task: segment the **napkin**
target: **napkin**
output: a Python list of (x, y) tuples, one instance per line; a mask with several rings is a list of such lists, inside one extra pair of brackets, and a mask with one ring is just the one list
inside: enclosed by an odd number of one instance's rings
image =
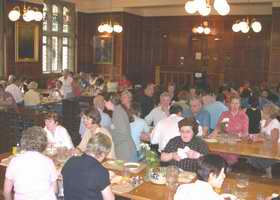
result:
[(177, 155), (182, 159), (188, 158), (187, 153), (190, 149), (187, 145), (185, 148), (178, 148), (177, 151)]

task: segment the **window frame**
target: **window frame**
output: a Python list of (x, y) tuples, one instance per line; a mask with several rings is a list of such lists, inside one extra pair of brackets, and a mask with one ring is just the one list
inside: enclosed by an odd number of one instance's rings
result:
[[(75, 33), (76, 29), (75, 28), (76, 20), (75, 5), (72, 3), (66, 2), (59, 0), (44, 0), (44, 3), (47, 7), (47, 13), (46, 17), (47, 23), (47, 30), (42, 29), (42, 36), (46, 36), (47, 40), (46, 47), (46, 71), (44, 71), (43, 65), (44, 61), (43, 50), (42, 53), (42, 74), (57, 73), (61, 73), (63, 69), (62, 61), (63, 59), (63, 46), (63, 38), (66, 37), (68, 38), (68, 69), (74, 72), (75, 66)], [(57, 70), (53, 70), (52, 63), (52, 40), (53, 36), (58, 38), (57, 66)], [(63, 9), (64, 7), (68, 8), (69, 12), (70, 19), (70, 23), (68, 23), (69, 28), (69, 32), (63, 32)], [(52, 18), (53, 16), (52, 7), (55, 4), (58, 8), (58, 31), (52, 31)], [(42, 45), (43, 48), (43, 42)]]

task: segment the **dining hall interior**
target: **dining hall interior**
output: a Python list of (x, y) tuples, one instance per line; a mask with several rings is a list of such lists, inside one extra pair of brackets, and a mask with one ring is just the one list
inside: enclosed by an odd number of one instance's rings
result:
[(122, 200), (130, 199), (137, 200), (275, 200), (280, 199), (280, 11), (280, 0), (95, 0), (0, 0), (0, 200), (83, 200), (87, 199)]

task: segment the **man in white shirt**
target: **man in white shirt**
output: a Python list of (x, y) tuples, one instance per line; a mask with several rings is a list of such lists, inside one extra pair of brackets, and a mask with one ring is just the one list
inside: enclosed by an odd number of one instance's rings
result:
[(157, 126), (155, 125), (161, 120), (167, 117), (168, 117), (169, 113), (169, 108), (171, 101), (171, 99), (168, 93), (167, 92), (163, 92), (160, 96), (160, 105), (152, 110), (145, 118), (146, 121), (148, 125), (151, 125), (153, 122), (153, 126)]
[(178, 105), (174, 105), (170, 107), (169, 112), (170, 113), (169, 117), (166, 118), (159, 121), (155, 127), (151, 134), (151, 144), (157, 144), (160, 146), (159, 147), (158, 151), (161, 152), (165, 147), (169, 140), (177, 136), (180, 136), (180, 130), (179, 132), (178, 122), (182, 120), (183, 119), (182, 114), (182, 107)]
[(23, 103), (23, 94), (19, 87), (16, 85), (16, 81), (14, 76), (11, 76), (9, 80), (9, 83), (5, 90), (5, 91), (10, 93), (13, 97), (15, 100), (17, 104), (19, 104)]

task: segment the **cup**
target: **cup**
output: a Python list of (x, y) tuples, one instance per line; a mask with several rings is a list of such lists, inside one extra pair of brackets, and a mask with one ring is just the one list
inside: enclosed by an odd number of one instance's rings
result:
[(179, 169), (175, 166), (168, 166), (166, 170), (166, 183), (169, 188), (169, 189), (173, 190), (176, 189), (179, 172)]
[(241, 188), (246, 188), (249, 184), (249, 177), (247, 175), (243, 174), (237, 174), (236, 177), (236, 183), (237, 187), (243, 189)]
[(129, 173), (130, 175), (129, 168), (128, 167), (124, 165), (123, 168), (123, 178), (125, 179), (129, 179)]

